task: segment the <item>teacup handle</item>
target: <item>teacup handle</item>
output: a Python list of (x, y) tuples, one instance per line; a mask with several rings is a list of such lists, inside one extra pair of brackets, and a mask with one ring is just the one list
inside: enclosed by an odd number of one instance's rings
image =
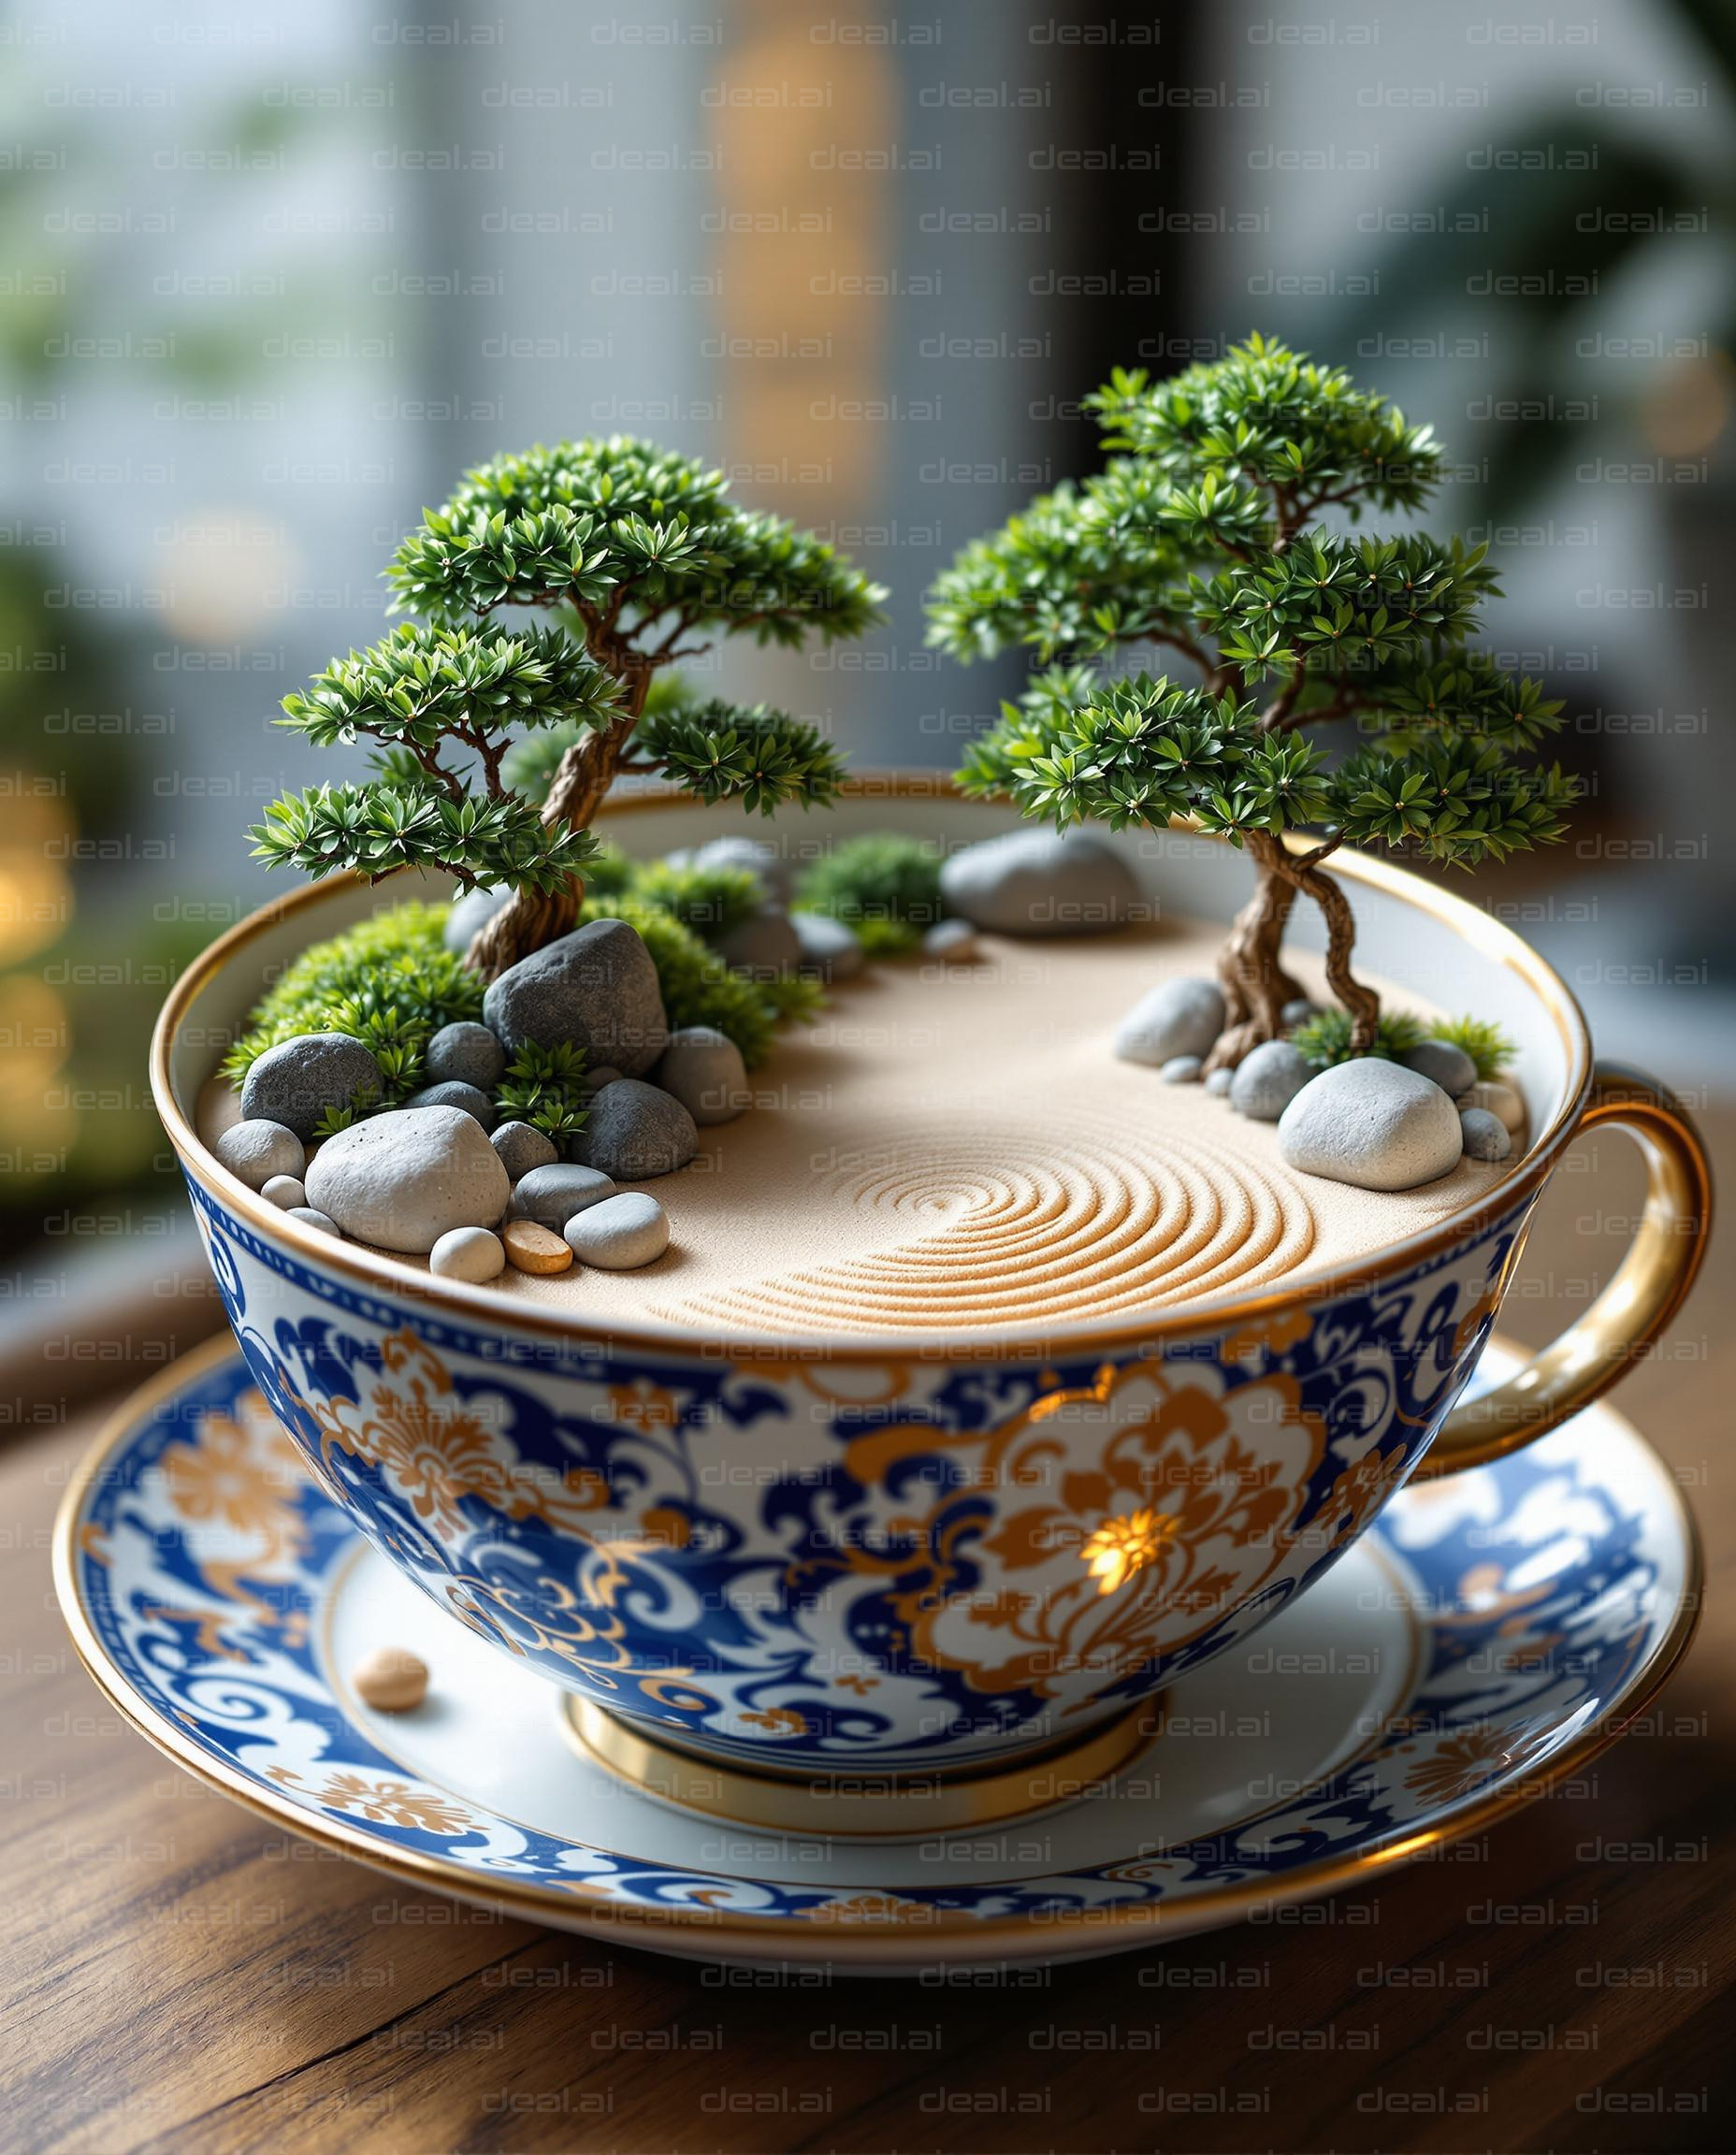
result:
[(1574, 1134), (1606, 1123), (1621, 1126), (1634, 1138), (1645, 1159), (1649, 1187), (1638, 1231), (1620, 1266), (1587, 1310), (1555, 1340), (1503, 1383), (1454, 1408), (1414, 1474), (1420, 1480), (1478, 1467), (1516, 1451), (1583, 1409), (1611, 1388), (1679, 1309), (1699, 1270), (1709, 1235), (1713, 1182), (1705, 1149), (1692, 1120), (1662, 1086), (1636, 1071), (1599, 1062)]

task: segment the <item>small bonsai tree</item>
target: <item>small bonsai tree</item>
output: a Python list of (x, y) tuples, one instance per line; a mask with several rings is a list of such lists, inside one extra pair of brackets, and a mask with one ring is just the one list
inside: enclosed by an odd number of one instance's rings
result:
[[(840, 759), (816, 729), (776, 710), (681, 697), (646, 701), (659, 671), (725, 637), (750, 632), (760, 644), (855, 637), (877, 622), (883, 592), (815, 536), (732, 503), (721, 473), (638, 440), (614, 437), (499, 457), (469, 472), (451, 499), (402, 542), (388, 570), (396, 611), (417, 615), (365, 651), (333, 661), (307, 690), (285, 698), (282, 721), (322, 745), (367, 741), (373, 775), (360, 782), (320, 786), (276, 802), (253, 832), (255, 857), (319, 877), (349, 868), (376, 880), (406, 865), (450, 871), (464, 888), (506, 886), (514, 893), (471, 940), (468, 962), (488, 978), (576, 925), (595, 842), (587, 828), (616, 777), (628, 773), (665, 775), (708, 802), (736, 797), (748, 811), (827, 802), (840, 784)], [(516, 786), (507, 753), (519, 734), (553, 730), (561, 750), (539, 799)], [(520, 629), (494, 619), (501, 608), (545, 610), (548, 626)]]
[[(1430, 498), (1442, 459), (1432, 435), (1350, 379), (1258, 337), (1160, 385), (1125, 371), (1086, 402), (1108, 427), (1107, 468), (1079, 485), (1063, 484), (997, 532), (964, 548), (930, 595), (931, 641), (964, 659), (1023, 644), (1045, 663), (1024, 695), (972, 749), (960, 775), (967, 792), (1008, 796), (1032, 816), (1162, 827), (1178, 818), (1222, 834), (1252, 858), (1256, 891), (1235, 923), (1219, 961), (1229, 1021), (1210, 1061), (1224, 1067), (1282, 1032), (1281, 1007), (1303, 992), (1282, 965), (1282, 936), (1298, 893), (1317, 904), (1327, 925), (1327, 982), (1350, 1018), (1353, 1053), (1375, 1047), (1380, 998), (1352, 969), (1354, 924), (1348, 898), (1324, 865), (1343, 844), (1371, 845), (1467, 865), (1559, 838), (1577, 784), (1533, 756), (1561, 707), (1468, 646), (1483, 600), (1498, 592), (1483, 550), (1420, 533), (1367, 538), (1321, 524), (1323, 512), (1415, 511)], [(1095, 668), (1121, 645), (1156, 646), (1184, 658), (1199, 677), (1181, 685), (1143, 671), (1105, 684)], [(1312, 735), (1340, 720), (1356, 734), (1349, 751), (1331, 755)]]

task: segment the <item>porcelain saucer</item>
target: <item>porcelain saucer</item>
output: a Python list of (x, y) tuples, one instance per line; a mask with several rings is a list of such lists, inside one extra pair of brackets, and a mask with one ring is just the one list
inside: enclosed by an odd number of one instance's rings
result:
[[(101, 1438), (63, 1505), (54, 1551), (58, 1591), (79, 1651), (116, 1709), (182, 1767), (274, 1820), (412, 1885), (642, 1947), (706, 1960), (893, 1973), (943, 1964), (1057, 1962), (1134, 1948), (1364, 1880), (1439, 1843), (1476, 1831), (1620, 1736), (1679, 1659), (1693, 1630), (1701, 1569), (1691, 1519), (1670, 1472), (1628, 1422), (1602, 1406), (1497, 1466), (1407, 1489), (1307, 1597), (1165, 1696), (1150, 1739), (1111, 1779), (1055, 1789), (1056, 1806), (992, 1829), (861, 1841), (774, 1833), (678, 1810), (615, 1777), (576, 1742), (559, 1693), (436, 1607), (372, 1549), (302, 1470), (227, 1338), (172, 1368), (132, 1398)], [(411, 1645), (433, 1672), (427, 1700), (410, 1714), (374, 1713), (354, 1695), (347, 1672), (379, 1643)], [(1515, 1363), (1497, 1343), (1483, 1358), (1490, 1380)]]

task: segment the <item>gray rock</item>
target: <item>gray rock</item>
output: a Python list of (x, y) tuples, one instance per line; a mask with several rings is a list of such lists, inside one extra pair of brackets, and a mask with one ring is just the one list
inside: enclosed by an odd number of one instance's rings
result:
[(1225, 1005), (1218, 983), (1205, 978), (1184, 977), (1164, 981), (1148, 992), (1122, 1021), (1115, 1036), (1114, 1052), (1120, 1059), (1156, 1067), (1182, 1055), (1207, 1056), (1225, 1023)]
[(1231, 1069), (1221, 1067), (1210, 1072), (1204, 1079), (1204, 1088), (1208, 1094), (1216, 1097), (1227, 1097), (1231, 1092), (1235, 1074)]
[(975, 959), (979, 948), (976, 932), (969, 921), (956, 918), (940, 920), (926, 931), (922, 946), (925, 955), (949, 962), (965, 962)]
[(698, 1126), (710, 1126), (733, 1121), (747, 1104), (747, 1074), (740, 1050), (728, 1036), (712, 1027), (695, 1026), (674, 1030), (653, 1074), (653, 1083), (683, 1105)]
[(460, 1082), (491, 1093), (505, 1070), (507, 1056), (498, 1038), (486, 1026), (471, 1021), (457, 1021), (442, 1027), (430, 1038), (425, 1058), (429, 1083)]
[(532, 1221), (558, 1234), (564, 1229), (569, 1220), (584, 1209), (615, 1195), (615, 1185), (609, 1176), (586, 1165), (566, 1163), (533, 1167), (514, 1186), (508, 1209), (510, 1217)]
[(250, 1188), (261, 1192), (268, 1181), (281, 1177), (300, 1177), (306, 1162), (301, 1139), (291, 1130), (276, 1121), (256, 1119), (239, 1121), (221, 1134), (212, 1147), (218, 1160)]
[(586, 1134), (587, 1159), (593, 1167), (618, 1179), (646, 1179), (670, 1173), (688, 1164), (697, 1150), (698, 1136), (693, 1118), (680, 1101), (655, 1087), (629, 1078), (606, 1087), (593, 1098)]
[(344, 1239), (343, 1230), (325, 1212), (310, 1207), (297, 1207), (289, 1209), (287, 1216), (297, 1220), (309, 1226), (338, 1239)]
[(798, 910), (788, 917), (798, 939), (800, 970), (828, 980), (844, 980), (861, 972), (866, 961), (859, 939), (847, 925), (826, 915)]
[(1459, 1118), (1464, 1151), (1467, 1157), (1483, 1163), (1497, 1163), (1508, 1159), (1513, 1149), (1512, 1135), (1497, 1117), (1487, 1109), (1474, 1107), (1461, 1112)]
[(242, 1086), (242, 1114), (247, 1120), (262, 1119), (282, 1124), (304, 1141), (311, 1138), (326, 1111), (360, 1108), (380, 1097), (383, 1076), (372, 1053), (359, 1041), (338, 1033), (317, 1033), (290, 1038), (265, 1051), (250, 1066)]
[(523, 1121), (514, 1121), (499, 1125), (490, 1134), (493, 1146), (514, 1184), (533, 1169), (554, 1164), (558, 1159), (557, 1147), (544, 1133)]
[(474, 935), (513, 895), (508, 888), (496, 889), (481, 888), (466, 892), (454, 901), (442, 931), (442, 939), (446, 948), (461, 955), (466, 951)]
[(1254, 1047), (1234, 1070), (1230, 1092), (1231, 1107), (1250, 1120), (1276, 1123), (1296, 1095), (1316, 1073), (1299, 1050), (1288, 1041), (1273, 1040)]
[(732, 867), (747, 869), (759, 876), (771, 898), (781, 899), (788, 895), (790, 868), (774, 842), (743, 835), (719, 836), (693, 849), (682, 849), (666, 856), (671, 866)]
[(1432, 1181), (1451, 1171), (1461, 1156), (1463, 1146), (1458, 1111), (1451, 1098), (1429, 1079), (1396, 1063), (1369, 1056), (1333, 1065), (1306, 1083), (1285, 1110), (1277, 1129), (1283, 1160), (1298, 1170), (1369, 1190), (1398, 1191)]
[(1479, 1081), (1459, 1096), (1459, 1105), (1465, 1108), (1483, 1108), (1495, 1115), (1512, 1135), (1517, 1136), (1524, 1128), (1526, 1118), (1525, 1103), (1515, 1088), (1497, 1080)]
[(1291, 1000), (1283, 1005), (1280, 1011), (1280, 1021), (1288, 1028), (1294, 1028), (1307, 1022), (1316, 1014), (1316, 1006), (1307, 997)]
[[(758, 975), (776, 974), (796, 965), (802, 957), (802, 942), (788, 914), (770, 908), (714, 939), (713, 946), (729, 965)], [(640, 1075), (635, 1071), (627, 1071), (629, 1076)]]
[(498, 1121), (498, 1111), (489, 1096), (472, 1084), (455, 1080), (427, 1085), (403, 1102), (405, 1107), (450, 1106), (472, 1116), (486, 1133), (492, 1133)]
[(1431, 1037), (1421, 1042), (1414, 1048), (1400, 1054), (1397, 1059), (1402, 1065), (1429, 1078), (1454, 1098), (1466, 1092), (1477, 1081), (1476, 1066), (1466, 1051), (1452, 1042)]
[(607, 1062), (632, 1077), (648, 1071), (661, 1052), (668, 1032), (655, 964), (640, 934), (623, 920), (603, 918), (542, 947), (497, 977), (485, 991), (485, 1020), (511, 1055), (528, 1043), (549, 1048), (567, 1041), (580, 1047), (592, 1063)]
[(1160, 1068), (1160, 1077), (1164, 1082), (1170, 1084), (1185, 1084), (1199, 1081), (1203, 1063), (1199, 1055), (1183, 1055), (1170, 1058)]
[(961, 850), (942, 864), (940, 892), (949, 911), (982, 930), (1023, 936), (1097, 933), (1126, 920), (1140, 903), (1139, 884), (1120, 856), (1086, 832), (1016, 831)]
[(275, 1176), (264, 1185), (260, 1193), (268, 1202), (284, 1210), (305, 1208), (307, 1202), (305, 1189), (299, 1178), (293, 1175), (284, 1174)]
[(305, 1177), (310, 1203), (355, 1238), (392, 1251), (425, 1255), (443, 1235), (459, 1226), (491, 1226), (500, 1218), (512, 1191), (506, 1172), (477, 1120), (459, 1108), (441, 1106), (390, 1111), (354, 1125), (326, 1140)]
[(625, 1074), (621, 1071), (606, 1064), (586, 1071), (581, 1078), (580, 1085), (582, 1098), (587, 1100), (608, 1084), (619, 1081)]
[(666, 1212), (658, 1200), (641, 1191), (617, 1194), (574, 1217), (565, 1227), (565, 1238), (581, 1263), (610, 1270), (632, 1269), (651, 1263), (662, 1255), (670, 1243), (670, 1227)]
[(441, 1236), (429, 1252), (429, 1267), (434, 1274), (472, 1283), (483, 1283), (499, 1276), (505, 1266), (505, 1250), (499, 1237), (488, 1229), (480, 1227), (459, 1227)]

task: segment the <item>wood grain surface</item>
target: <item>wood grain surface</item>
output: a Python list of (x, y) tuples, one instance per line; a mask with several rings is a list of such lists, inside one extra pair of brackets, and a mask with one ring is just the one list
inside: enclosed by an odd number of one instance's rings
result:
[[(1360, 1890), (1169, 1946), (1065, 1971), (972, 1972), (954, 1981), (775, 1980), (604, 1947), (413, 1893), (267, 1826), (172, 1767), (108, 1711), (79, 1666), (54, 1607), (48, 1555), (54, 1506), (101, 1413), (61, 1414), (54, 1360), (13, 1378), (0, 1457), (0, 1681), (6, 1702), (0, 1814), (0, 2148), (35, 2150), (904, 2149), (1701, 2149), (1734, 2146), (1736, 1620), (1728, 1588), (1736, 1531), (1736, 1474), (1729, 1437), (1736, 1372), (1733, 1238), (1727, 1232), (1684, 1319), (1624, 1384), (1618, 1401), (1671, 1463), (1701, 1520), (1711, 1601), (1689, 1658), (1643, 1724), (1571, 1782), (1480, 1837)], [(1617, 1248), (1640, 1179), (1617, 1136), (1582, 1146), (1548, 1199), (1502, 1330), (1540, 1344), (1583, 1304)], [(1736, 1115), (1706, 1118), (1729, 1186)]]

